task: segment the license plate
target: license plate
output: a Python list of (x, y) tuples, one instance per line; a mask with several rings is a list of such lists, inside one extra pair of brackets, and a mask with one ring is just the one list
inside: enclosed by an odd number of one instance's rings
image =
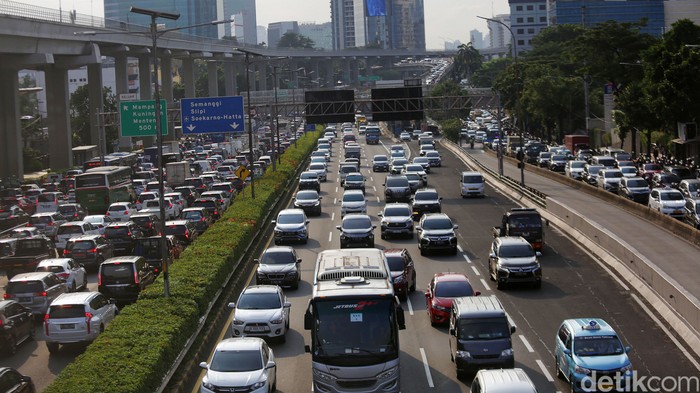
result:
[(60, 329), (73, 329), (75, 328), (75, 324), (61, 324), (60, 327)]
[(250, 331), (253, 332), (264, 332), (266, 330), (265, 327), (259, 326), (252, 326), (254, 327), (250, 327)]
[(673, 214), (679, 214), (682, 212), (679, 210), (675, 210), (674, 209)]
[(76, 258), (82, 258), (86, 257), (86, 254), (84, 253), (74, 253), (73, 257), (74, 256)]
[(516, 277), (523, 277), (527, 276), (527, 273), (521, 272), (517, 272), (512, 274)]
[(270, 280), (270, 283), (276, 285), (278, 285), (283, 281), (279, 280)]
[(30, 302), (33, 300), (29, 297), (19, 297), (18, 300), (18, 302), (23, 302), (25, 303)]

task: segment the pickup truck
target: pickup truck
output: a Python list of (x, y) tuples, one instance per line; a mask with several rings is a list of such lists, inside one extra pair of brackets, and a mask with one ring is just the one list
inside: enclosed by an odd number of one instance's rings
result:
[(535, 251), (543, 251), (545, 235), (543, 221), (539, 213), (536, 209), (528, 208), (514, 208), (504, 213), (501, 221), (501, 225), (492, 228), (492, 233), (493, 237), (513, 236), (521, 236), (530, 243)]
[(17, 239), (14, 255), (0, 258), (0, 270), (4, 270), (8, 278), (8, 280), (18, 273), (31, 272), (35, 271), (39, 262), (45, 259), (59, 257), (58, 252), (53, 242), (48, 238), (41, 235)]

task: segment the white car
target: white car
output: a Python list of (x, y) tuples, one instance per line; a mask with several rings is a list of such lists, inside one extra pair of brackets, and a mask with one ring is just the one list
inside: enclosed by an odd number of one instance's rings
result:
[(217, 344), (210, 364), (201, 361), (200, 367), (206, 370), (200, 389), (200, 393), (210, 393), (226, 391), (231, 392), (238, 391), (256, 393), (276, 392), (276, 366), (273, 351), (263, 339), (252, 337), (225, 339)]
[(410, 142), (412, 139), (411, 134), (407, 132), (402, 132), (400, 135), (400, 139), (401, 141)]
[(251, 336), (258, 337), (277, 338), (284, 343), (289, 324), (291, 303), (287, 299), (279, 285), (254, 285), (246, 288), (240, 295), (237, 302), (228, 304), (234, 311), (231, 327), (232, 337), (244, 337)]
[(585, 164), (586, 166), (586, 161), (578, 160), (570, 160), (566, 162), (565, 169), (565, 174), (566, 176), (575, 180), (580, 180), (582, 176), (584, 169)]
[(56, 353), (61, 345), (94, 341), (119, 312), (116, 305), (99, 292), (78, 292), (61, 294), (51, 304), (44, 319), (44, 326), (46, 345), (50, 353)]
[(367, 212), (367, 201), (362, 190), (346, 190), (343, 194), (341, 201), (341, 217), (343, 217), (347, 214), (353, 213), (366, 214)]
[(86, 269), (71, 258), (51, 258), (42, 260), (37, 266), (36, 271), (41, 272), (51, 272), (55, 274), (60, 278), (66, 281), (66, 286), (70, 292), (75, 292), (78, 290), (86, 290), (87, 288), (88, 281)]
[(675, 218), (682, 219), (684, 218), (684, 209), (686, 201), (683, 195), (679, 190), (668, 187), (669, 188), (655, 188), (651, 190), (648, 203), (648, 207), (657, 211)]
[(226, 211), (232, 201), (230, 199), (226, 197), (226, 193), (223, 191), (219, 191), (213, 190), (215, 191), (207, 191), (202, 193), (200, 197), (203, 198), (214, 198), (218, 200), (222, 207), (222, 210)]
[(428, 177), (426, 172), (421, 164), (405, 164), (403, 170), (402, 174), (415, 173), (420, 176), (421, 179), (423, 183), (423, 187), (428, 185)]
[(105, 215), (110, 218), (112, 222), (125, 222), (130, 220), (131, 215), (136, 214), (138, 211), (136, 204), (128, 202), (115, 202), (109, 206)]
[(175, 203), (177, 204), (178, 210), (178, 215), (179, 215), (181, 211), (188, 207), (188, 204), (186, 198), (179, 192), (173, 192), (169, 193), (165, 193), (164, 197), (169, 198)]
[(321, 163), (322, 162), (317, 162), (315, 163), (311, 163), (308, 170), (311, 171), (318, 173), (319, 179), (322, 183), (323, 182), (327, 181), (327, 166), (325, 162)]
[[(164, 198), (165, 214), (166, 220), (170, 220), (178, 217), (179, 213), (177, 206), (170, 198)], [(152, 213), (158, 215), (160, 214), (160, 203), (159, 199), (152, 199), (144, 202), (143, 207), (138, 213)]]
[(56, 248), (60, 249), (64, 249), (68, 240), (73, 237), (91, 234), (99, 234), (99, 231), (89, 223), (84, 221), (72, 221), (60, 225), (57, 231), (55, 242)]

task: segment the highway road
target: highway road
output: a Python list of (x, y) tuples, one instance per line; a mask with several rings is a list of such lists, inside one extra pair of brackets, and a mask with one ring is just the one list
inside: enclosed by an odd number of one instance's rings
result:
[[(426, 312), (423, 292), (433, 274), (445, 271), (464, 272), (483, 295), (496, 294), (515, 322), (517, 329), (513, 339), (517, 367), (523, 368), (535, 383), (539, 392), (569, 391), (568, 383), (554, 378), (553, 346), (555, 334), (562, 320), (575, 317), (601, 317), (614, 326), (625, 345), (632, 346), (631, 359), (635, 370), (643, 376), (696, 376), (700, 371), (693, 361), (689, 360), (631, 287), (618, 280), (589, 254), (556, 228), (548, 226), (546, 236), (547, 246), (541, 259), (544, 281), (541, 289), (511, 287), (503, 291), (497, 290), (487, 276), (488, 250), (492, 241), (489, 228), (498, 224), (503, 212), (517, 205), (487, 185), (487, 198), (477, 199), (462, 199), (459, 194), (458, 174), (468, 168), (464, 162), (440, 147), (444, 166), (433, 169), (429, 177), (429, 187), (435, 187), (443, 198), (443, 209), (459, 226), (458, 232), (460, 251), (457, 256), (443, 255), (420, 256), (416, 240), (380, 240), (378, 227), (375, 232), (376, 248), (407, 248), (416, 263), (418, 287), (402, 305), (406, 311), (407, 329), (400, 332), (401, 354), (402, 392), (468, 392), (471, 380), (458, 380), (449, 356), (447, 327), (431, 327)], [(343, 149), (336, 142), (327, 182), (322, 184), (322, 216), (310, 218), (310, 240), (307, 245), (294, 245), (302, 259), (303, 282), (298, 290), (285, 290), (291, 302), (291, 329), (284, 344), (273, 343), (278, 369), (278, 392), (312, 392), (310, 355), (305, 353), (303, 347), (309, 340), (309, 333), (303, 329), (303, 314), (312, 290), (311, 284), (315, 260), (321, 250), (339, 248), (339, 236), (335, 227), (341, 223), (339, 201), (343, 191), (337, 175), (339, 157)], [(371, 172), (370, 159), (375, 154), (386, 154), (391, 141), (383, 138), (381, 145), (363, 146), (361, 169), (367, 179), (368, 213), (379, 227), (377, 214), (384, 205), (382, 182), (387, 174)], [(407, 143), (412, 156), (417, 155), (417, 142)], [(229, 331), (223, 330), (220, 337), (230, 337)], [(194, 391), (198, 391), (198, 382), (193, 381)]]
[[(554, 378), (553, 343), (556, 330), (563, 319), (575, 317), (602, 317), (613, 325), (625, 344), (632, 346), (631, 358), (634, 368), (643, 376), (697, 376), (700, 371), (668, 335), (632, 288), (613, 278), (610, 272), (556, 228), (548, 226), (546, 236), (547, 246), (541, 259), (544, 277), (542, 288), (538, 290), (527, 287), (498, 291), (486, 275), (488, 250), (491, 243), (490, 227), (498, 224), (502, 213), (517, 205), (487, 185), (487, 198), (477, 199), (462, 199), (459, 194), (458, 173), (467, 168), (466, 164), (437, 145), (443, 156), (443, 168), (434, 168), (429, 177), (429, 186), (435, 187), (443, 198), (443, 209), (458, 225), (460, 252), (457, 256), (441, 255), (420, 256), (416, 240), (380, 240), (378, 227), (375, 232), (377, 248), (407, 248), (416, 262), (418, 288), (403, 305), (406, 312), (407, 328), (401, 332), (402, 392), (468, 392), (470, 380), (458, 380), (449, 356), (446, 327), (431, 327), (426, 314), (423, 290), (434, 273), (444, 271), (463, 272), (469, 276), (475, 288), (485, 295), (496, 294), (517, 325), (513, 341), (517, 366), (526, 370), (541, 392), (568, 391), (568, 384)], [(304, 352), (303, 345), (309, 342), (309, 333), (303, 329), (303, 315), (311, 290), (312, 275), (316, 256), (322, 249), (339, 248), (339, 233), (334, 227), (340, 224), (339, 200), (343, 191), (338, 181), (338, 159), (342, 151), (339, 143), (335, 143), (328, 181), (322, 184), (323, 214), (319, 217), (311, 217), (311, 239), (307, 245), (294, 245), (302, 259), (303, 281), (298, 290), (285, 290), (292, 304), (291, 330), (284, 344), (272, 343), (278, 363), (278, 390), (285, 393), (312, 391), (310, 356)], [(83, 346), (62, 348), (59, 354), (49, 356), (43, 341), (43, 327), (36, 325), (36, 340), (21, 345), (17, 354), (11, 357), (0, 357), (0, 366), (10, 366), (33, 378), (39, 391), (46, 387), (64, 367), (83, 351)], [(368, 213), (379, 227), (377, 214), (384, 205), (382, 183), (387, 173), (372, 173), (369, 162), (374, 154), (386, 154), (391, 141), (383, 138), (381, 145), (363, 146), (362, 172), (367, 176)], [(90, 290), (96, 290), (96, 273), (89, 276)], [(417, 142), (408, 143), (412, 156), (417, 155)], [(0, 278), (0, 287), (4, 287), (7, 281), (4, 276)], [(228, 332), (222, 332), (221, 337), (229, 337)], [(197, 381), (191, 383), (198, 390)]]

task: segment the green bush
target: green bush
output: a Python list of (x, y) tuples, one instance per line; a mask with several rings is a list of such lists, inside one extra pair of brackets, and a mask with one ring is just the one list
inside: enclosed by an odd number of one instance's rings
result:
[(45, 393), (81, 392), (130, 393), (155, 391), (189, 338), (196, 329), (199, 318), (204, 314), (215, 293), (225, 284), (225, 280), (236, 267), (236, 263), (249, 244), (255, 241), (257, 231), (268, 212), (298, 167), (311, 152), (319, 136), (319, 132), (312, 132), (299, 139), (297, 147), (291, 146), (282, 156), (282, 160), (275, 173), (270, 169), (259, 179), (255, 180), (256, 199), (251, 199), (250, 186), (235, 197), (230, 207), (216, 223), (183, 252), (180, 258), (169, 267), (171, 297), (163, 298), (163, 280), (161, 275), (156, 282), (142, 292), (137, 302), (124, 308), (121, 313), (86, 351), (65, 368), (47, 389)]

